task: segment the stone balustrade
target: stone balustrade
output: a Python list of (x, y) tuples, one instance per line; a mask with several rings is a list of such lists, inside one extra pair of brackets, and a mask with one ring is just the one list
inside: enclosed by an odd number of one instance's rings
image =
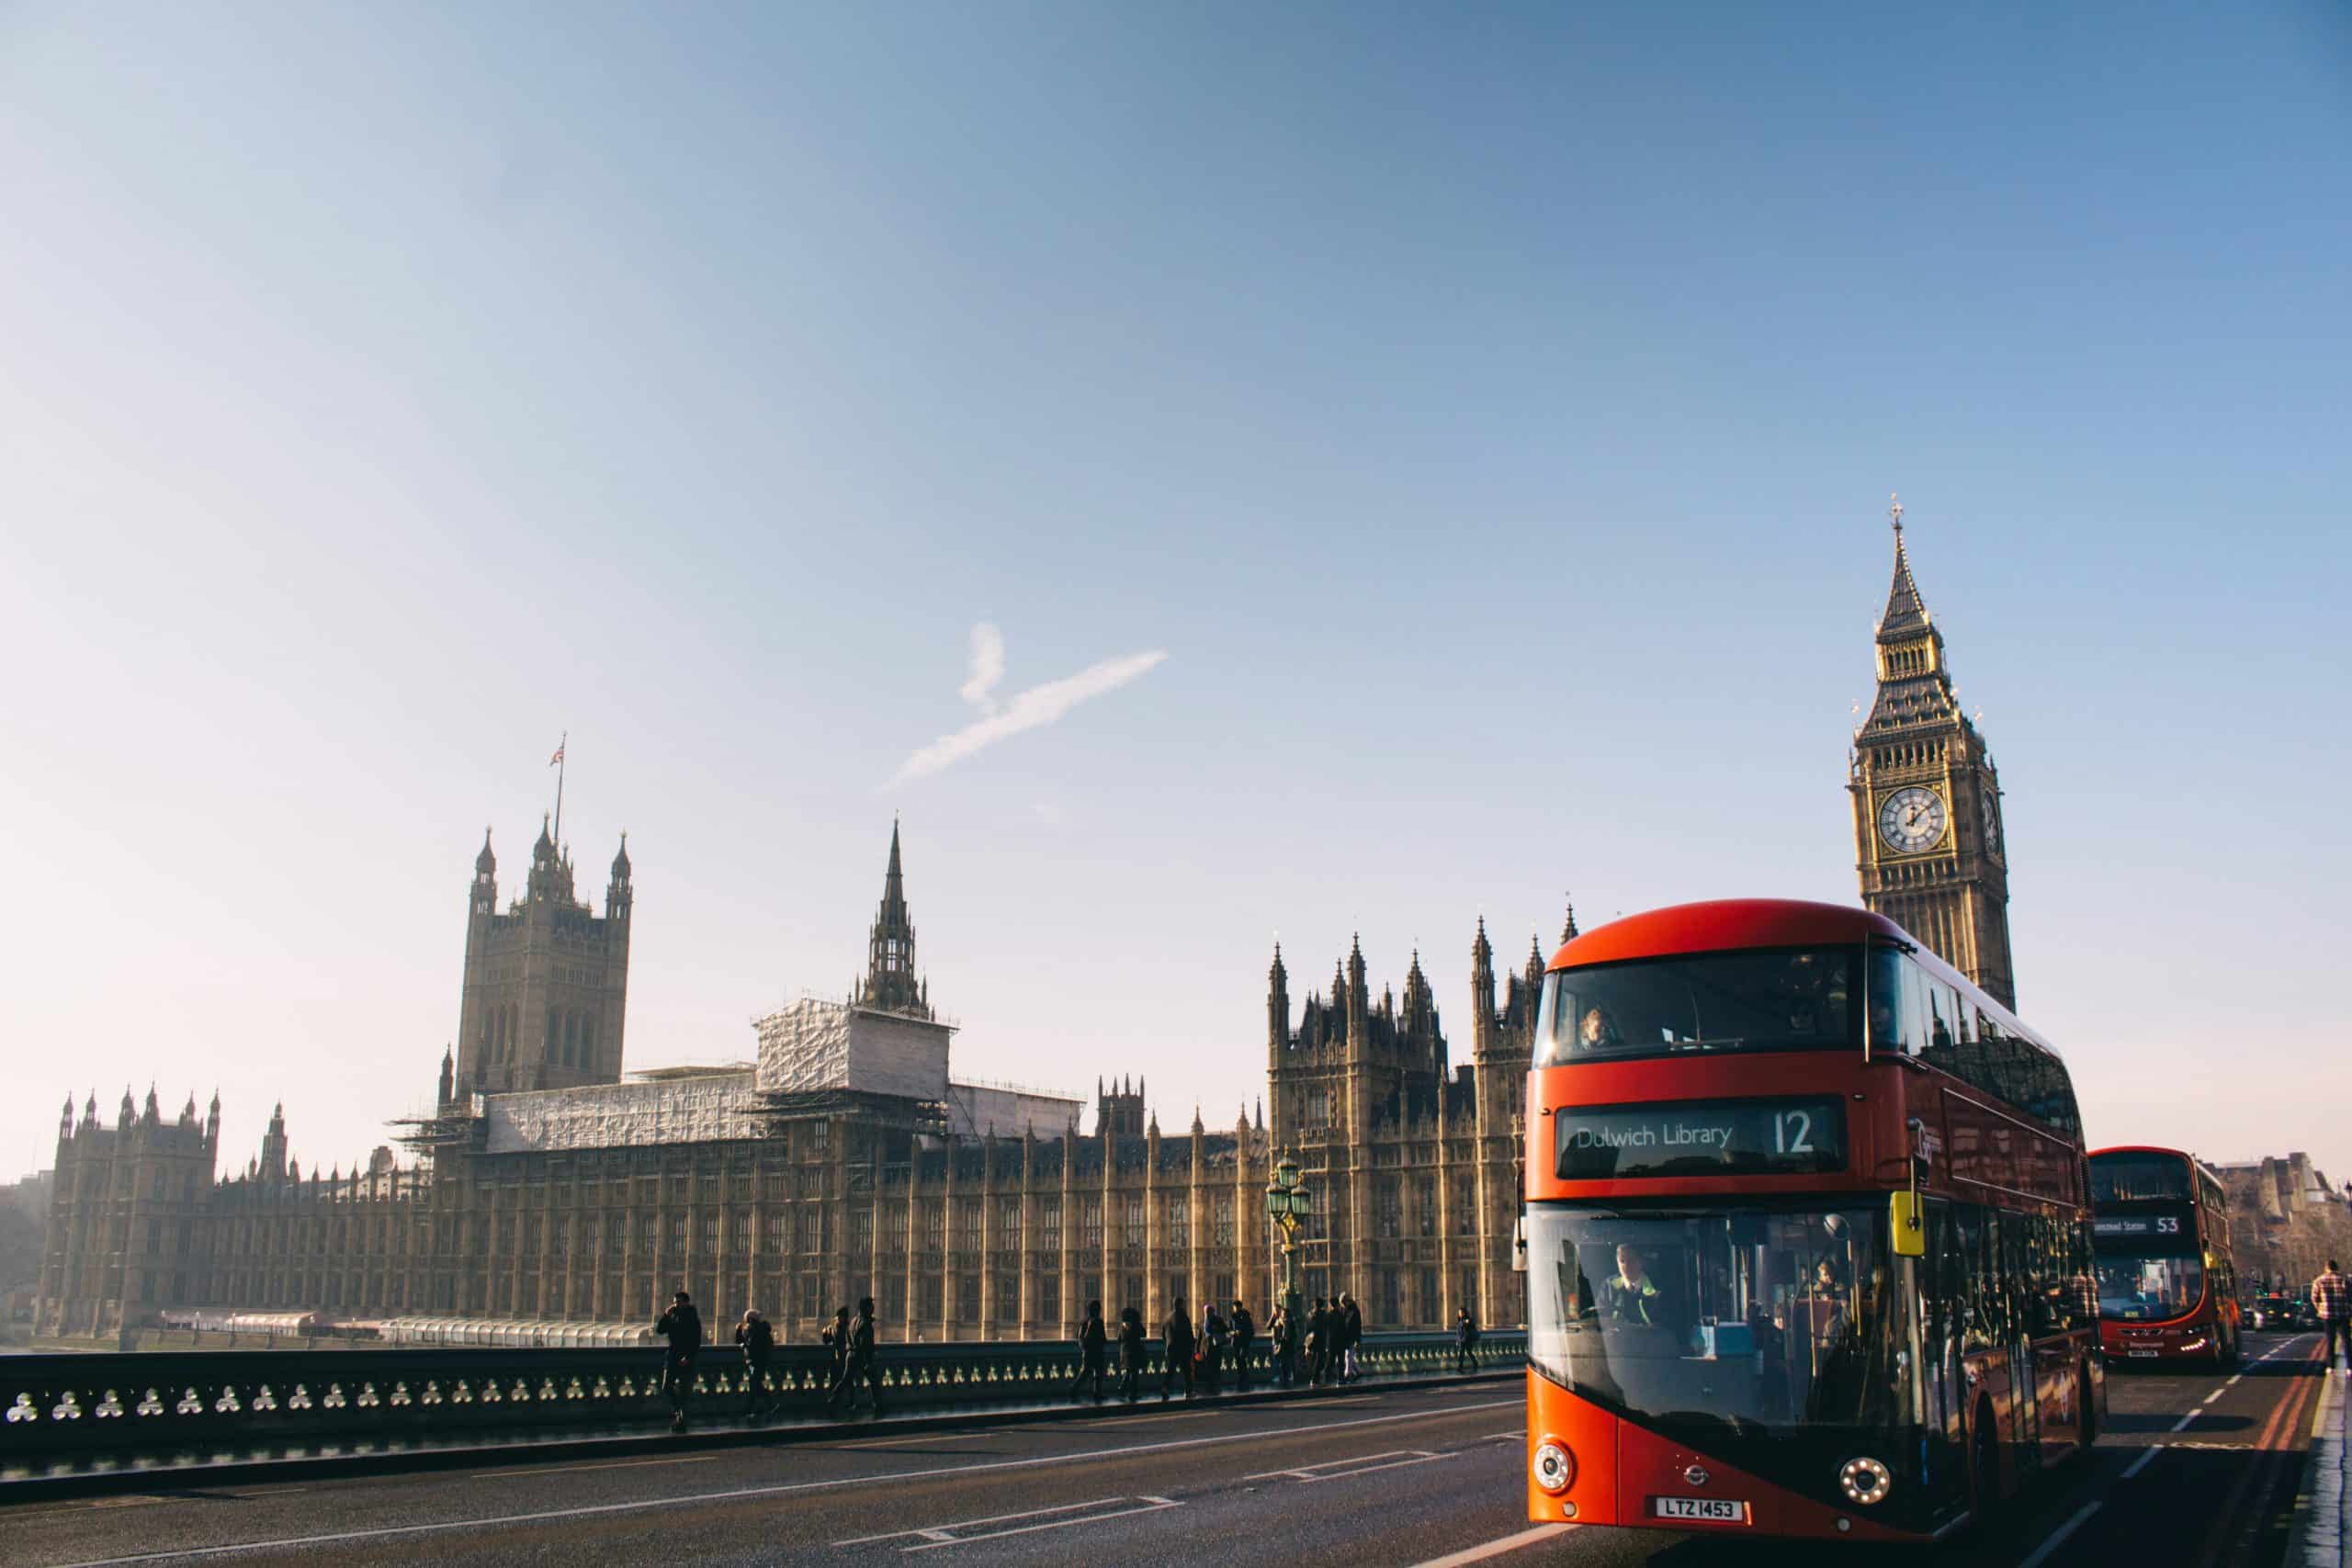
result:
[[(515, 1438), (535, 1428), (590, 1431), (650, 1427), (669, 1418), (661, 1384), (663, 1352), (656, 1348), (546, 1349), (241, 1350), (0, 1357), (0, 1461), (18, 1473), (77, 1455), (135, 1454), (147, 1461), (269, 1444), (369, 1439), (449, 1441), (473, 1432)], [(1074, 1342), (885, 1344), (878, 1352), (887, 1404), (897, 1414), (1041, 1403), (1066, 1397), (1080, 1360)], [(1452, 1336), (1434, 1333), (1368, 1334), (1358, 1351), (1360, 1374), (1380, 1378), (1445, 1374), (1455, 1365)], [(783, 1404), (814, 1413), (831, 1368), (822, 1346), (778, 1347), (769, 1371)], [(740, 1351), (729, 1346), (707, 1348), (697, 1360), (695, 1397), (707, 1411), (740, 1409), (747, 1373)], [(1484, 1367), (1521, 1364), (1526, 1348), (1523, 1331), (1483, 1335), (1477, 1357)], [(1252, 1382), (1261, 1386), (1272, 1377), (1262, 1341), (1252, 1354)], [(1146, 1375), (1156, 1382), (1163, 1367), (1161, 1345), (1148, 1344)]]

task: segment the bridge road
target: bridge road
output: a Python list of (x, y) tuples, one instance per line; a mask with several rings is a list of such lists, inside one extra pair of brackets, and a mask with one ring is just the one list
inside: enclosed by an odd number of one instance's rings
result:
[[(0, 1566), (152, 1562), (526, 1563), (875, 1563), (915, 1558), (991, 1563), (1205, 1561), (1222, 1564), (1330, 1563), (1363, 1568), (1443, 1560), (1588, 1567), (1795, 1560), (1796, 1554), (1713, 1538), (1588, 1528), (1530, 1536), (1521, 1509), (1523, 1404), (1510, 1383), (1393, 1390), (1253, 1408), (1149, 1404), (1063, 1424), (971, 1428), (582, 1463), (492, 1468), (23, 1505), (0, 1512)], [(2033, 1491), (1990, 1539), (1928, 1553), (1929, 1562), (2023, 1567), (2114, 1562), (2200, 1568), (2278, 1563), (2319, 1383), (2314, 1337), (2249, 1336), (2250, 1364), (2237, 1375), (2120, 1373), (2110, 1379), (2109, 1427), (2094, 1457)]]

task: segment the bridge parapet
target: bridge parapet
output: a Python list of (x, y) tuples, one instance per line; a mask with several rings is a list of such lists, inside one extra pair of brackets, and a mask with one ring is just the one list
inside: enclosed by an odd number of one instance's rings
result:
[[(151, 1460), (314, 1440), (447, 1438), (471, 1434), (625, 1430), (668, 1421), (659, 1348), (440, 1348), (356, 1350), (241, 1350), (0, 1357), (0, 1461), (17, 1473), (79, 1456), (133, 1453)], [(1066, 1397), (1081, 1361), (1074, 1342), (1001, 1341), (882, 1346), (878, 1353), (886, 1401), (905, 1413), (1044, 1403)], [(1360, 1371), (1379, 1378), (1442, 1374), (1454, 1365), (1453, 1338), (1444, 1333), (1368, 1334), (1357, 1350)], [(746, 1368), (736, 1348), (707, 1348), (696, 1363), (695, 1399), (707, 1414), (730, 1409), (746, 1395)], [(824, 1347), (778, 1347), (769, 1375), (781, 1398), (813, 1404), (831, 1375)], [(1523, 1331), (1482, 1334), (1478, 1357), (1482, 1365), (1516, 1364), (1526, 1353)], [(1162, 1345), (1148, 1345), (1146, 1376), (1156, 1381), (1165, 1368)], [(1250, 1357), (1253, 1380), (1272, 1376), (1263, 1345)]]

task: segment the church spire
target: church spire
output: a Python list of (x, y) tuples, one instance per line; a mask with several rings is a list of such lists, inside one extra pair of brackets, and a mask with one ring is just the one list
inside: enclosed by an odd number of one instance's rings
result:
[(894, 821), (882, 898), (870, 931), (868, 973), (857, 994), (859, 1005), (929, 1019), (933, 1016), (927, 1001), (927, 987), (917, 978), (915, 969), (915, 934), (906, 900), (899, 826)]
[(1914, 637), (1932, 625), (1930, 616), (1912, 574), (1904, 540), (1902, 519), (1904, 510), (1897, 497), (1891, 497), (1889, 512), (1894, 536), (1894, 574), (1887, 603), (1877, 628), (1881, 641)]

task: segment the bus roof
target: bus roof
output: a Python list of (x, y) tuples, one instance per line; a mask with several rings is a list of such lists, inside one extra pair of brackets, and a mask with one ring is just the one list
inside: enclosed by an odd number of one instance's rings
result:
[(1549, 969), (1696, 952), (1856, 943), (1870, 936), (1906, 942), (1912, 940), (1898, 925), (1883, 917), (1853, 906), (1781, 899), (1746, 898), (1695, 902), (1641, 912), (1585, 931), (1560, 948), (1549, 963)]

